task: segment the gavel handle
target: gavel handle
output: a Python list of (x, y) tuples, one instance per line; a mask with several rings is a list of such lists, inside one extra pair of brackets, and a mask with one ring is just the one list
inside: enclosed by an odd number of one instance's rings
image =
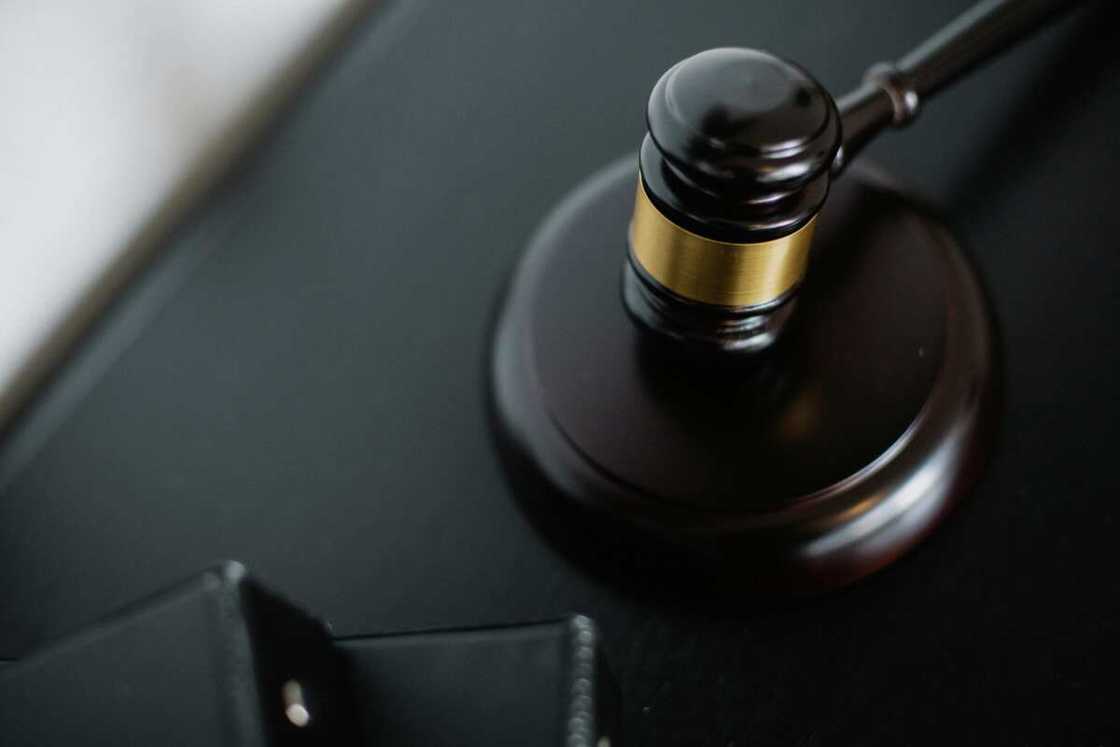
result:
[(924, 100), (955, 81), (969, 71), (1007, 49), (1040, 26), (1053, 15), (1078, 5), (1078, 0), (984, 0), (965, 12), (895, 63), (878, 63), (868, 70), (861, 85), (838, 100), (844, 142), (834, 166), (834, 172), (840, 171), (874, 137), (887, 128), (904, 126), (915, 118)]

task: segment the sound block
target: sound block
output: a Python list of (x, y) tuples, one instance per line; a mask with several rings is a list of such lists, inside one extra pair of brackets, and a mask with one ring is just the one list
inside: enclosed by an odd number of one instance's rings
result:
[(621, 561), (643, 572), (671, 571), (689, 583), (711, 581), (734, 590), (820, 591), (850, 583), (886, 565), (923, 538), (972, 487), (988, 455), (996, 417), (998, 367), (992, 313), (973, 268), (945, 224), (874, 169), (856, 164), (835, 184), (820, 217), (810, 265), (784, 333), (772, 348), (755, 356), (701, 354), (645, 330), (628, 316), (621, 297), (628, 222), (633, 208), (637, 159), (623, 159), (579, 186), (544, 222), (511, 279), (493, 334), (492, 387), (494, 423), (516, 493), (545, 534), (604, 571)]

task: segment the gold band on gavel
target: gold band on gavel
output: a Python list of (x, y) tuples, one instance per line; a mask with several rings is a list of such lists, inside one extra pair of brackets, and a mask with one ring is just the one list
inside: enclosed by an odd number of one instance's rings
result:
[(678, 295), (691, 300), (716, 305), (738, 307), (762, 305), (780, 298), (800, 281), (805, 273), (816, 217), (788, 236), (760, 243), (730, 243), (709, 239), (688, 231), (669, 220), (653, 205), (639, 179), (629, 238), (632, 256), (652, 278)]

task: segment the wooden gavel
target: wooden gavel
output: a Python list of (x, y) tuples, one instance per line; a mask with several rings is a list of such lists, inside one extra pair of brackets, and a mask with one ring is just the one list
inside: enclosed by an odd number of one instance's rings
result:
[(640, 177), (631, 225), (624, 297), (633, 318), (656, 332), (736, 353), (765, 349), (775, 340), (789, 314), (808, 265), (816, 219), (828, 195), (830, 183), (870, 140), (887, 128), (904, 126), (913, 120), (926, 100), (974, 67), (1009, 46), (1055, 13), (1076, 3), (1055, 0), (988, 0), (971, 9), (897, 62), (872, 65), (859, 88), (836, 100), (802, 68), (767, 52), (743, 48), (707, 49), (672, 66), (654, 86), (647, 108), (648, 133), (640, 149)]

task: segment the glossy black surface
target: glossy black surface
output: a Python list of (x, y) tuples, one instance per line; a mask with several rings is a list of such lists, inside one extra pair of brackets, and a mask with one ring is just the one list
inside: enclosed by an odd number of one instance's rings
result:
[(1113, 394), (1120, 365), (1116, 122), (1120, 120), (1119, 8), (1104, 2), (1066, 19), (943, 96), (906, 133), (885, 135), (868, 153), (936, 203), (977, 260), (999, 318), (1006, 358), (1006, 402), (995, 459), (975, 493), (925, 544), (889, 569), (843, 592), (790, 604), (715, 601), (648, 579), (578, 565), (541, 538), (516, 501), (489, 434), (486, 405), (490, 317), (505, 281), (540, 221), (573, 186), (641, 140), (650, 84), (676, 60), (717, 45), (771, 48), (811, 70), (829, 90), (847, 90), (873, 59), (892, 59), (971, 4), (885, 0), (695, 3), (483, 1), (381, 8), (319, 86), (305, 97), (262, 150), (167, 247), (166, 257), (119, 306), (26, 420), (0, 444), (0, 657), (10, 657), (222, 557), (241, 557), (269, 584), (327, 617), (339, 635), (544, 619), (579, 610), (596, 618), (621, 679), (628, 739), (641, 745), (1003, 743), (1110, 744), (1120, 732), (1113, 694), (1119, 633), (1114, 446), (1120, 439), (1120, 403)]
[(731, 242), (758, 242), (789, 234), (805, 224), (819, 209), (828, 192), (828, 172), (840, 143), (839, 118), (831, 96), (801, 68), (764, 51), (743, 48), (717, 48), (698, 53), (677, 63), (659, 78), (648, 98), (647, 119), (649, 133), (640, 150), (641, 174), (652, 202), (676, 224), (707, 237)]

